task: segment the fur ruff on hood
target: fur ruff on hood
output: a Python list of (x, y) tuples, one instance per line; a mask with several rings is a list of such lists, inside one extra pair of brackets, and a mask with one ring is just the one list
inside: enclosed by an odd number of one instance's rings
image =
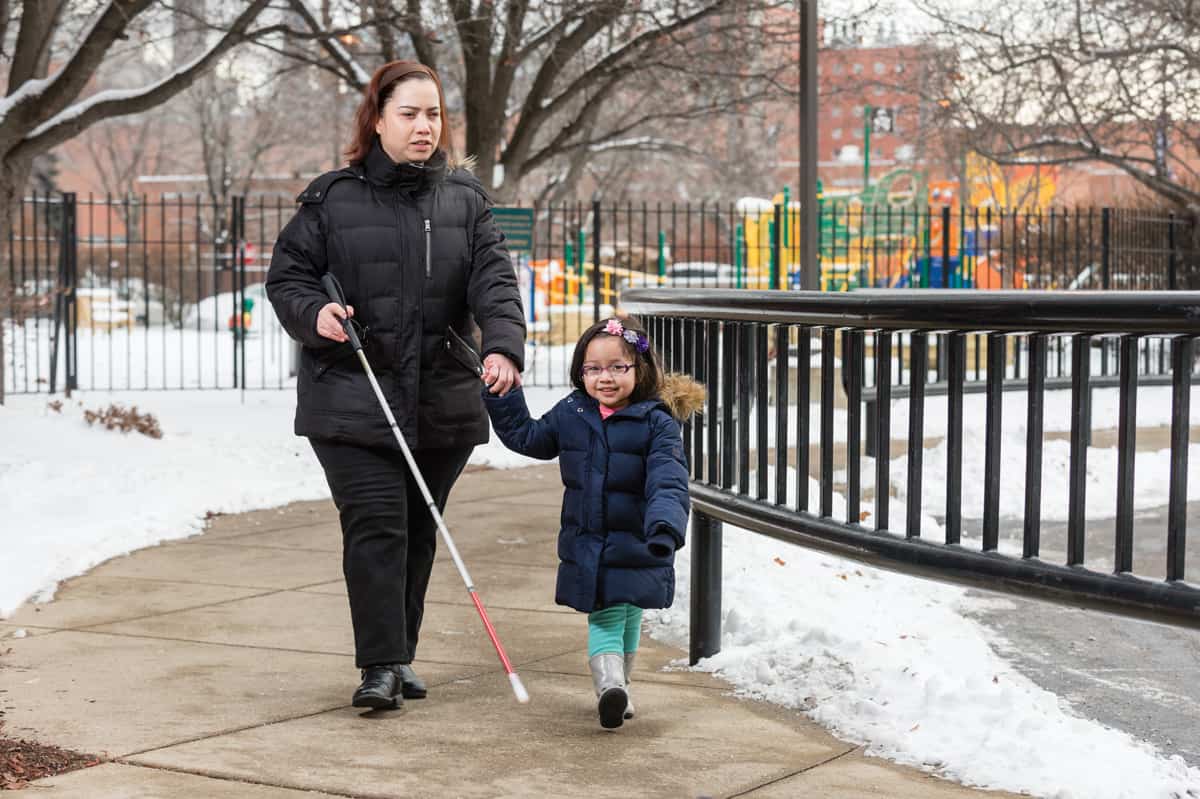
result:
[(474, 174), (477, 163), (477, 158), (473, 155), (466, 155), (460, 156), (447, 151), (447, 169), (451, 171), (458, 169)]
[(695, 412), (703, 407), (706, 396), (706, 388), (688, 376), (680, 373), (669, 373), (665, 376), (660, 392), (660, 397), (675, 418), (682, 422)]

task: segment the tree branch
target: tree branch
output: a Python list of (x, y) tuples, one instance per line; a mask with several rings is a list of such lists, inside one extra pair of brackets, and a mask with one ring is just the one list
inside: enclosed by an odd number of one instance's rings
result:
[[(610, 75), (585, 105), (576, 118), (562, 128), (548, 144), (536, 153), (522, 159), (520, 167), (522, 173), (527, 173), (535, 169), (555, 155), (568, 149), (565, 144), (577, 133), (594, 125), (604, 99), (617, 86), (619, 78), (615, 75)], [(507, 160), (508, 152), (504, 155)]]
[(437, 61), (430, 35), (424, 27), (421, 17), (421, 5), (420, 0), (406, 0), (407, 10), (406, 20), (410, 39), (417, 57), (420, 62), (440, 73), (437, 66)]
[(329, 31), (324, 30), (322, 25), (313, 14), (304, 0), (289, 0), (291, 6), (315, 35), (324, 50), (342, 69), (338, 74), (359, 91), (364, 90), (369, 83), (371, 75), (345, 49)]
[[(51, 41), (59, 18), (65, 6), (65, 0), (49, 0), (42, 3), (22, 3), (21, 25), (18, 30), (8, 82), (9, 96), (26, 81), (46, 76)], [(4, 24), (7, 29), (7, 7), (4, 11)]]
[(135, 90), (102, 92), (63, 111), (36, 128), (9, 153), (12, 158), (29, 157), (49, 149), (71, 138), (87, 127), (102, 119), (148, 110), (163, 102), (189, 86), (210, 68), (230, 49), (244, 40), (244, 32), (261, 11), (269, 4), (270, 0), (251, 0), (248, 6), (234, 21), (225, 33), (208, 51), (155, 84)]
[(4, 46), (7, 40), (10, 10), (9, 5), (9, 0), (0, 0), (0, 58), (5, 57)]
[(390, 17), (388, 12), (390, 3), (385, 0), (372, 0), (373, 20), (380, 43), (382, 59), (385, 63), (396, 60), (397, 56), (396, 44)]
[(492, 95), (498, 98), (506, 98), (510, 95), (516, 71), (520, 63), (516, 56), (517, 51), (523, 29), (527, 4), (526, 0), (509, 0), (505, 25), (505, 36), (497, 60), (494, 73)]
[(517, 159), (524, 157), (530, 147), (533, 136), (548, 115), (543, 110), (544, 100), (556, 78), (572, 58), (583, 49), (584, 45), (601, 31), (617, 17), (617, 9), (614, 3), (592, 10), (581, 19), (577, 27), (557, 41), (539, 69), (527, 93), (519, 114), (517, 124), (510, 138), (505, 157), (506, 164), (512, 152)]
[[(548, 103), (544, 103), (535, 109), (528, 109), (528, 101), (522, 113), (521, 122), (525, 122), (526, 112), (531, 110), (539, 117), (548, 117), (581, 92), (605, 77), (609, 70), (617, 68), (626, 57), (659, 40), (715, 14), (727, 5), (728, 0), (717, 0), (687, 17), (682, 17), (667, 25), (645, 31), (620, 47), (612, 51), (586, 72), (577, 78)], [(514, 131), (513, 140), (518, 138)], [(535, 117), (534, 122), (541, 121)]]
[(980, 149), (979, 153), (1001, 165), (1028, 165), (1030, 160), (1017, 158), (1016, 154), (1051, 149), (1065, 150), (1067, 154), (1038, 158), (1037, 163), (1043, 165), (1060, 165), (1092, 161), (1106, 163), (1119, 169), (1147, 188), (1180, 204), (1200, 211), (1200, 191), (1193, 190), (1136, 167), (1138, 163), (1153, 165), (1153, 159), (1131, 156), (1127, 154), (1115, 153), (1082, 142), (1063, 139), (1043, 139), (1038, 142), (1005, 152), (991, 152)]
[[(652, 136), (644, 136), (627, 139), (621, 138), (644, 126), (652, 124), (652, 129), (662, 129), (662, 123), (671, 120), (683, 120), (710, 117), (733, 106), (755, 101), (754, 95), (732, 100), (692, 107), (679, 111), (655, 112), (642, 115), (599, 136), (567, 143), (569, 137), (561, 135), (526, 161), (526, 171), (533, 170), (553, 157), (572, 153), (581, 149), (590, 152), (598, 152), (608, 150), (627, 150), (668, 151), (693, 154), (697, 151), (683, 145), (668, 148), (662, 145), (667, 140)], [(572, 127), (572, 132), (585, 126)]]
[(50, 80), (34, 104), (36, 110), (32, 113), (21, 114), (27, 124), (41, 123), (59, 113), (79, 96), (93, 76), (113, 43), (124, 36), (125, 30), (130, 21), (152, 4), (155, 0), (111, 0), (64, 65)]

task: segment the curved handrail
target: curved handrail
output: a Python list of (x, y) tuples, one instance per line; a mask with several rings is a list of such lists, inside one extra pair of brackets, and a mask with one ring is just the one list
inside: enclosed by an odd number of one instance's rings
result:
[(862, 329), (995, 332), (1022, 332), (1111, 334), (1200, 335), (1200, 292), (1006, 291), (984, 291), (964, 289), (925, 291), (873, 289), (842, 293), (802, 291), (788, 292), (751, 290), (638, 288), (624, 292), (620, 301), (623, 310), (636, 315), (649, 314), (722, 320), (853, 327)]
[[(759, 533), (842, 554), (893, 570), (1200, 629), (1200, 585), (1186, 581), (1187, 458), (1194, 338), (1200, 335), (1200, 292), (866, 291), (839, 293), (653, 288), (626, 291), (621, 309), (643, 318), (669, 369), (689, 372), (709, 388), (707, 408), (684, 428), (692, 472), (694, 522), (693, 660), (718, 651), (720, 524), (724, 520)], [(1135, 574), (1134, 472), (1140, 339), (1168, 338), (1172, 398), (1171, 453), (1165, 580)], [(861, 523), (861, 403), (867, 393), (884, 408), (891, 399), (892, 342), (908, 332), (913, 340), (895, 359), (908, 355), (909, 387), (908, 458), (904, 530), (890, 529), (889, 492), (875, 492), (876, 530)], [(1119, 337), (1117, 388), (1120, 395), (1115, 540), (1089, 540), (1085, 506), (1093, 338)], [(1071, 404), (1068, 521), (1060, 564), (1043, 556), (1041, 507), (1044, 395), (1065, 378), (1047, 376), (1047, 343), (1059, 337), (1069, 344)], [(1025, 492), (1020, 554), (1001, 553), (1002, 407), (1011, 337), (1027, 338)], [(963, 403), (967, 336), (986, 333), (987, 359), (982, 544), (978, 548), (962, 544)], [(947, 445), (945, 541), (921, 537), (924, 410), (930, 339), (943, 332), (947, 354)], [(846, 394), (846, 520), (833, 518), (834, 399), (838, 385)], [(867, 419), (876, 441), (891, 441), (889, 412)], [(867, 333), (874, 333), (875, 387), (864, 386)], [(889, 447), (880, 447), (874, 482), (891, 485)], [(810, 460), (819, 474), (819, 502), (808, 503)], [(820, 406), (819, 425), (794, 407), (797, 402)], [(1111, 572), (1092, 568), (1098, 551), (1114, 565)]]

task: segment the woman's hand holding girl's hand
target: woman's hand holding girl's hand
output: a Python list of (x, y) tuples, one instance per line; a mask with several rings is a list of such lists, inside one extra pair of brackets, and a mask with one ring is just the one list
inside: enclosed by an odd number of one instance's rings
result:
[(492, 394), (506, 395), (513, 388), (521, 386), (521, 379), (520, 374), (512, 360), (505, 356), (498, 353), (491, 353), (484, 360), (484, 371), (481, 378), (489, 388)]
[(343, 328), (341, 320), (354, 316), (353, 306), (342, 307), (339, 303), (331, 302), (321, 308), (317, 318), (316, 329), (318, 334), (323, 337), (340, 343), (348, 341), (348, 337)]

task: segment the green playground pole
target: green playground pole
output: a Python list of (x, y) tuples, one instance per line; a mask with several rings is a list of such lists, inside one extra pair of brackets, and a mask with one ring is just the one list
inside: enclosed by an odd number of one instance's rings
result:
[(864, 204), (867, 199), (866, 195), (870, 184), (870, 174), (869, 170), (870, 150), (871, 106), (868, 104), (863, 107), (864, 114), (863, 127), (864, 148), (863, 195)]
[(661, 230), (658, 233), (658, 273), (660, 280), (660, 285), (664, 283), (665, 273), (665, 232)]
[[(578, 302), (582, 304), (584, 297), (584, 287), (583, 283), (584, 275), (584, 254), (586, 251), (586, 241), (587, 235), (586, 230), (581, 227), (578, 234), (577, 264), (578, 284)], [(594, 290), (598, 291), (600, 287), (594, 287)]]
[(575, 258), (572, 245), (570, 241), (564, 241), (564, 249), (563, 272), (564, 277), (563, 290), (563, 299), (565, 304), (569, 304), (569, 297), (567, 293), (567, 285), (565, 279), (566, 272), (572, 268)]
[(922, 268), (922, 288), (929, 288), (931, 285), (930, 271), (931, 267), (931, 235), (932, 211), (927, 205), (927, 214), (924, 232), (925, 257)]
[(768, 278), (769, 282), (768, 286), (773, 289), (779, 287), (779, 277), (780, 249), (778, 245), (776, 226), (774, 220), (768, 220), (768, 239), (771, 243), (769, 254), (770, 261)]
[(790, 247), (791, 242), (790, 237), (789, 211), (790, 205), (790, 187), (785, 186), (783, 190), (783, 203), (784, 211), (782, 224), (783, 230), (783, 247)]
[[(825, 245), (824, 226), (823, 222), (827, 208), (824, 204), (823, 183), (819, 177), (816, 182), (816, 230), (814, 231), (817, 243), (815, 248), (817, 264), (815, 269), (817, 276), (817, 289), (820, 290), (821, 286), (820, 276), (822, 271), (823, 249)], [(802, 264), (801, 269), (805, 269)]]
[(745, 242), (744, 237), (744, 229), (742, 224), (738, 224), (735, 228), (735, 249), (734, 253), (735, 265), (735, 273), (736, 287), (740, 289), (743, 285), (743, 250)]

